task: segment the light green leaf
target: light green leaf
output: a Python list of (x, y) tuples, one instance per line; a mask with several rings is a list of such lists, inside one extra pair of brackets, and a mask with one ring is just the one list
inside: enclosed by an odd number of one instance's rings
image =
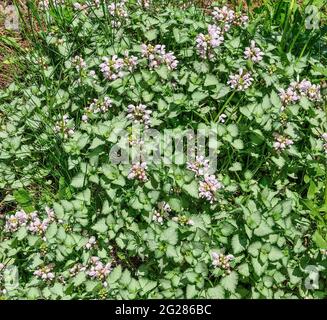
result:
[(222, 279), (220, 283), (224, 289), (233, 293), (236, 289), (238, 281), (238, 276), (236, 272), (234, 271), (233, 270), (230, 274), (222, 278)]

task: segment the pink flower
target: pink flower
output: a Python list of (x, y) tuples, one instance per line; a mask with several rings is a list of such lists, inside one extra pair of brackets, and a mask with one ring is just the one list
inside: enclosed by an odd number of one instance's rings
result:
[(263, 58), (263, 52), (259, 49), (261, 48), (256, 47), (256, 43), (252, 39), (250, 47), (246, 47), (244, 53), (244, 58), (247, 59), (251, 60), (255, 63), (256, 63), (260, 62)]
[(293, 140), (290, 139), (277, 133), (274, 133), (275, 141), (273, 145), (274, 149), (278, 151), (282, 151), (286, 149), (286, 148), (294, 143)]
[(165, 46), (166, 45), (160, 45), (158, 44), (154, 46), (150, 44), (149, 45), (143, 44), (141, 44), (141, 49), (142, 57), (146, 57), (148, 60), (148, 62), (150, 69), (154, 69), (158, 67), (163, 64), (167, 66), (169, 70), (173, 70), (177, 68), (178, 62), (173, 52), (170, 52), (166, 53)]
[(250, 72), (247, 72), (242, 69), (244, 68), (240, 68), (239, 71), (239, 73), (230, 75), (227, 83), (229, 84), (232, 89), (236, 89), (238, 91), (244, 91), (249, 88), (254, 80), (252, 77)]
[(147, 109), (146, 105), (142, 104), (136, 105), (131, 104), (129, 105), (128, 106), (128, 111), (127, 118), (135, 123), (142, 124), (147, 128), (150, 126), (151, 119), (150, 116), (152, 112), (151, 110), (147, 110)]
[(137, 163), (133, 164), (128, 175), (128, 179), (136, 179), (140, 181), (145, 182), (148, 180), (147, 173), (146, 175), (147, 166), (146, 162), (140, 162), (142, 163)]
[(214, 267), (218, 267), (226, 271), (229, 273), (231, 272), (230, 267), (231, 269), (230, 262), (236, 258), (234, 256), (230, 254), (225, 256), (224, 254), (215, 252), (212, 252), (211, 254), (212, 260), (212, 264)]
[(199, 54), (203, 59), (213, 59), (214, 57), (213, 49), (218, 47), (224, 40), (224, 38), (222, 35), (221, 29), (215, 25), (208, 25), (208, 34), (205, 35), (202, 33), (199, 34), (196, 39), (196, 47)]
[(195, 162), (188, 162), (187, 164), (187, 168), (192, 171), (197, 175), (195, 176), (202, 176), (208, 171), (209, 165), (209, 160), (205, 159), (204, 156), (197, 156)]
[(205, 175), (203, 181), (200, 181), (199, 186), (199, 193), (200, 197), (205, 199), (212, 203), (216, 200), (216, 196), (215, 195), (216, 191), (223, 188), (223, 185), (218, 181), (214, 175)]

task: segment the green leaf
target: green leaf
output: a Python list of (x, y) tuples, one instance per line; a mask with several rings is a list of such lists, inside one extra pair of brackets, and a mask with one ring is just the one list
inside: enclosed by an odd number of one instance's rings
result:
[(26, 227), (21, 227), (16, 233), (17, 240), (21, 241), (22, 240), (27, 236), (27, 231)]
[(219, 81), (217, 77), (212, 74), (207, 74), (205, 79), (204, 86), (206, 87), (211, 86), (215, 86), (219, 84)]
[(79, 173), (75, 176), (73, 178), (71, 182), (71, 185), (76, 188), (82, 188), (84, 185), (84, 183), (86, 179), (86, 177), (84, 173), (81, 172)]
[(238, 128), (236, 124), (229, 124), (227, 127), (227, 131), (229, 132), (232, 137), (237, 137), (239, 133)]
[(197, 103), (198, 103), (204, 99), (208, 97), (208, 94), (204, 92), (196, 91), (192, 94), (192, 100)]
[(232, 142), (232, 146), (237, 149), (243, 149), (244, 147), (243, 141), (241, 139), (237, 139)]
[(272, 158), (271, 158), (274, 163), (280, 168), (282, 168), (285, 164), (285, 160), (284, 158), (280, 156), (277, 158), (273, 156)]
[(30, 196), (29, 192), (24, 189), (20, 189), (16, 191), (15, 190), (13, 194), (15, 199), (19, 204), (23, 206), (31, 203), (32, 200)]
[(177, 231), (175, 227), (170, 227), (168, 228), (162, 232), (161, 236), (161, 240), (166, 242), (172, 245), (176, 245), (178, 242), (178, 235)]
[(108, 226), (107, 226), (104, 218), (102, 219), (101, 219), (91, 228), (94, 230), (99, 232), (100, 233), (104, 233), (108, 230)]
[(110, 284), (114, 283), (119, 280), (122, 274), (122, 268), (120, 264), (119, 266), (118, 266), (112, 270), (112, 271), (109, 275), (108, 281)]
[(258, 228), (255, 229), (254, 232), (255, 235), (260, 237), (263, 236), (267, 235), (273, 232), (273, 231), (269, 225), (263, 220), (262, 220)]
[(158, 68), (156, 68), (156, 72), (161, 78), (165, 80), (168, 79), (169, 70), (166, 65), (162, 65)]
[(248, 263), (244, 263), (240, 265), (239, 265), (237, 269), (239, 273), (245, 277), (248, 277), (250, 274), (249, 270), (249, 266)]
[(198, 290), (196, 289), (195, 285), (188, 284), (186, 288), (186, 297), (187, 299), (191, 299), (195, 297), (197, 293)]
[(242, 170), (242, 166), (241, 163), (237, 162), (232, 163), (234, 164), (228, 169), (233, 172), (237, 171), (241, 171)]
[(230, 274), (222, 278), (222, 279), (220, 283), (224, 289), (233, 293), (236, 289), (238, 281), (238, 276), (236, 272), (234, 271), (233, 270)]
[(50, 239), (54, 237), (57, 233), (58, 227), (57, 229), (57, 225), (54, 221), (53, 223), (51, 223), (49, 227), (47, 229), (45, 235), (47, 239)]
[(195, 180), (194, 180), (189, 184), (184, 184), (182, 187), (184, 191), (194, 198), (199, 198), (198, 185), (197, 181)]
[(245, 238), (240, 237), (240, 236), (241, 235), (237, 234), (233, 236), (231, 242), (234, 254), (237, 254), (245, 250), (247, 246), (247, 239)]
[(80, 272), (73, 278), (73, 282), (75, 286), (78, 286), (85, 282), (86, 278), (86, 276), (85, 272)]
[(313, 235), (313, 240), (320, 249), (327, 249), (327, 242), (318, 231), (314, 231), (316, 232)]
[(269, 260), (274, 261), (276, 261), (283, 258), (284, 256), (283, 252), (278, 248), (274, 246), (271, 249), (271, 250), (268, 255)]
[(209, 288), (207, 292), (207, 298), (212, 299), (224, 299), (225, 297), (225, 291), (223, 287), (219, 285), (216, 286), (212, 288)]
[(128, 286), (131, 280), (131, 274), (129, 270), (127, 269), (125, 269), (122, 274), (122, 276), (121, 276), (119, 281), (122, 285), (127, 286)]
[(91, 147), (90, 145), (89, 149), (92, 150), (100, 146), (105, 144), (105, 142), (103, 140), (96, 137), (92, 142)]
[(148, 41), (152, 41), (156, 39), (158, 34), (158, 30), (156, 29), (152, 29), (144, 33), (145, 38), (146, 37)]

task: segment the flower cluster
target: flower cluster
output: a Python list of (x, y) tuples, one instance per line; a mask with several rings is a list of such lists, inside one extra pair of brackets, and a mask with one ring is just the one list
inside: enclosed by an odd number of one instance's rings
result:
[(105, 286), (107, 285), (105, 281), (105, 280), (109, 274), (112, 270), (112, 264), (110, 263), (104, 264), (101, 262), (99, 257), (97, 257), (93, 256), (92, 258), (91, 256), (91, 264), (87, 270), (86, 269), (86, 274), (93, 279), (97, 279), (98, 280), (103, 281), (103, 285)]
[(142, 7), (147, 9), (148, 8), (150, 7), (150, 0), (137, 0), (138, 5), (142, 6)]
[(73, 3), (73, 6), (76, 11), (82, 11), (92, 7), (99, 8), (100, 4), (100, 0), (95, 0), (91, 1), (87, 1), (86, 3), (82, 4), (81, 4), (78, 2)]
[(74, 127), (73, 127), (68, 115), (67, 114), (62, 117), (62, 120), (56, 122), (54, 129), (55, 133), (63, 133), (65, 139), (74, 135), (75, 131)]
[(224, 31), (228, 31), (231, 27), (233, 25), (239, 26), (243, 26), (249, 21), (248, 16), (244, 15), (240, 13), (236, 13), (234, 10), (230, 9), (226, 6), (221, 7), (223, 8), (214, 7), (213, 12), (212, 10), (212, 15), (215, 21), (222, 24), (223, 28)]
[(292, 103), (296, 103), (299, 99), (300, 101), (300, 97), (296, 91), (293, 87), (290, 87), (286, 89), (287, 90), (281, 89), (279, 91), (279, 96), (283, 104), (282, 111), (284, 110), (284, 106)]
[(279, 95), (281, 100), (283, 104), (283, 108), (287, 105), (293, 103), (295, 103), (300, 100), (301, 96), (306, 96), (309, 100), (314, 101), (321, 101), (320, 85), (316, 85), (311, 83), (309, 80), (304, 79), (301, 81), (293, 81), (290, 85), (286, 90), (282, 89), (279, 90)]
[(163, 201), (161, 202), (159, 202), (157, 206), (158, 208), (154, 210), (153, 217), (153, 221), (163, 224), (164, 219), (166, 219), (171, 211), (171, 208), (169, 204)]
[(75, 276), (80, 272), (82, 272), (86, 270), (86, 268), (83, 264), (79, 263), (76, 263), (74, 266), (69, 269), (69, 272), (71, 276)]
[(218, 121), (221, 123), (225, 123), (227, 116), (225, 113), (223, 113), (219, 116)]
[(96, 238), (93, 236), (91, 236), (88, 240), (88, 241), (85, 246), (85, 248), (89, 250), (95, 247), (97, 243)]
[(124, 64), (124, 60), (120, 58), (119, 59), (117, 55), (115, 55), (110, 58), (106, 57), (103, 57), (103, 63), (100, 64), (100, 69), (105, 79), (110, 80), (115, 80), (119, 78), (122, 78), (124, 74), (123, 72)]
[(200, 197), (205, 199), (212, 203), (216, 200), (216, 194), (215, 196), (216, 191), (223, 188), (223, 185), (219, 182), (215, 176), (216, 175), (204, 175), (204, 180), (199, 182), (199, 193)]
[(37, 277), (43, 280), (44, 281), (50, 281), (54, 279), (55, 278), (55, 274), (53, 271), (54, 266), (53, 264), (49, 264), (49, 265), (42, 267), (36, 270), (33, 274)]
[(147, 44), (142, 44), (141, 47), (141, 51), (142, 57), (146, 57), (148, 60), (149, 65), (150, 69), (154, 69), (158, 67), (163, 64), (167, 66), (169, 70), (173, 70), (177, 68), (178, 62), (173, 52), (170, 52), (166, 53), (165, 45), (162, 45), (158, 44), (154, 46), (150, 44), (146, 45)]
[(104, 97), (103, 102), (102, 100), (94, 99), (92, 103), (87, 107), (85, 108), (85, 112), (83, 116), (82, 117), (82, 121), (84, 122), (88, 122), (89, 117), (91, 114), (104, 113), (108, 111), (108, 110), (112, 105), (112, 100), (108, 97)]
[(140, 146), (140, 147), (144, 145), (144, 140), (143, 140), (140, 138), (134, 135), (129, 135), (128, 140), (128, 142), (131, 147), (134, 146)]
[(137, 124), (143, 124), (145, 128), (149, 128), (151, 120), (150, 116), (152, 112), (151, 110), (147, 110), (147, 106), (143, 104), (135, 105), (131, 104), (127, 106), (128, 110), (127, 119), (132, 121)]
[(75, 56), (72, 61), (72, 62), (75, 67), (77, 71), (80, 71), (87, 68), (87, 66), (83, 58), (79, 56)]
[(229, 255), (225, 255), (221, 253), (214, 252), (213, 251), (211, 255), (212, 259), (212, 264), (214, 267), (218, 267), (226, 271), (227, 275), (228, 274), (231, 272), (231, 268), (230, 261), (234, 260), (234, 256), (230, 254)]
[(51, 0), (53, 1), (45, 0), (41, 0), (39, 3), (39, 9), (42, 10), (47, 10), (49, 9), (51, 4), (55, 7), (62, 5), (66, 4), (65, 3), (65, 0)]
[(137, 57), (133, 56), (129, 56), (129, 52), (125, 50), (124, 57), (125, 58), (118, 58), (118, 56), (114, 54), (111, 58), (105, 57), (102, 58), (103, 62), (99, 66), (102, 73), (105, 79), (110, 80), (115, 80), (124, 76), (124, 72), (132, 72), (137, 64), (138, 60)]
[(306, 96), (309, 100), (314, 101), (319, 101), (321, 98), (320, 89), (320, 85), (316, 85), (311, 83), (309, 80), (304, 79), (300, 82), (292, 82), (291, 85), (295, 90), (299, 90), (298, 91), (301, 96)]
[(255, 63), (256, 63), (260, 62), (263, 58), (263, 52), (259, 49), (261, 48), (256, 47), (256, 44), (254, 40), (252, 40), (250, 46), (245, 48), (244, 54), (244, 58), (252, 61)]
[(124, 68), (125, 68), (130, 72), (132, 72), (135, 68), (138, 63), (138, 59), (137, 57), (132, 55), (130, 56), (128, 51), (126, 50), (124, 53), (124, 58), (123, 60), (124, 64)]
[(17, 231), (21, 227), (26, 226), (27, 230), (34, 234), (44, 235), (44, 234), (48, 227), (50, 223), (55, 220), (55, 215), (53, 210), (47, 207), (45, 209), (47, 217), (43, 219), (40, 219), (39, 212), (35, 211), (31, 213), (27, 213), (23, 210), (19, 210), (13, 215), (8, 216), (6, 219), (5, 230), (10, 233)]
[(128, 18), (128, 14), (126, 6), (126, 0), (122, 0), (118, 1), (115, 1), (108, 5), (108, 9), (109, 13), (114, 19), (111, 23), (113, 27), (118, 28), (121, 26), (121, 20), (125, 20)]
[(223, 44), (224, 38), (221, 30), (218, 26), (214, 25), (208, 25), (208, 33), (206, 34), (201, 33), (197, 36), (196, 41), (196, 47), (199, 55), (204, 59), (212, 59), (214, 58), (214, 54), (213, 49), (219, 47), (222, 42)]
[(148, 179), (146, 172), (147, 168), (147, 163), (145, 162), (140, 162), (138, 163), (134, 163), (132, 166), (128, 175), (128, 179), (136, 179), (143, 182), (146, 182)]
[(286, 148), (294, 143), (293, 140), (290, 139), (277, 133), (274, 133), (275, 141), (273, 145), (274, 149), (278, 151), (282, 151), (286, 149)]
[(7, 216), (6, 218), (5, 231), (10, 232), (14, 232), (18, 230), (21, 226), (25, 226), (27, 222), (29, 217), (27, 213), (26, 214), (24, 210), (19, 210), (21, 211), (17, 211), (14, 215)]
[(177, 216), (172, 218), (172, 220), (179, 224), (184, 225), (192, 226), (194, 225), (194, 221), (185, 215), (181, 215), (183, 216)]
[(191, 170), (192, 171), (197, 175), (195, 176), (201, 176), (205, 175), (209, 168), (209, 160), (205, 159), (204, 156), (196, 156), (195, 162), (188, 162), (187, 165), (187, 169)]
[(229, 84), (232, 89), (236, 89), (238, 91), (244, 91), (249, 88), (254, 80), (252, 77), (251, 73), (246, 71), (242, 68), (240, 68), (238, 73), (230, 75), (227, 83)]

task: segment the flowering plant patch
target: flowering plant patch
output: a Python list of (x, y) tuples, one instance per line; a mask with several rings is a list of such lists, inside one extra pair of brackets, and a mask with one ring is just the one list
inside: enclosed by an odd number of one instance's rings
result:
[[(38, 46), (30, 49), (24, 58), (29, 71), (24, 78), (12, 84), (0, 93), (0, 184), (3, 206), (0, 222), (0, 296), (4, 299), (108, 299), (167, 298), (326, 298), (327, 239), (326, 208), (327, 201), (326, 182), (327, 127), (326, 116), (326, 57), (314, 50), (309, 54), (282, 52), (278, 46), (282, 36), (278, 29), (268, 32), (257, 15), (216, 3), (207, 11), (191, 5), (183, 8), (157, 6), (149, 1), (42, 1), (34, 4), (41, 25), (46, 27), (33, 35)], [(11, 264), (19, 270), (19, 287), (8, 290), (1, 274)], [(307, 268), (311, 264), (319, 271), (319, 282), (313, 288), (306, 286)]]

